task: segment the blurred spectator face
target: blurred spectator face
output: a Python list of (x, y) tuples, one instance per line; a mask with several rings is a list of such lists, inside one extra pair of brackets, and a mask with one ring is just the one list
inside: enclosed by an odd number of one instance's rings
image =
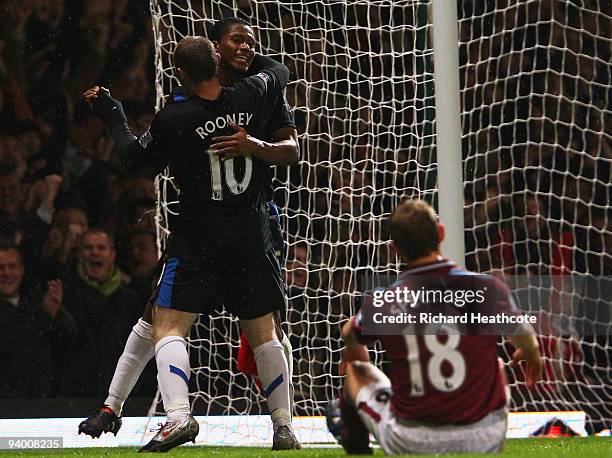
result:
[(4, 215), (10, 219), (15, 219), (19, 213), (23, 199), (23, 192), (20, 181), (15, 175), (6, 175), (4, 176), (0, 176), (0, 212), (4, 213)]
[(489, 213), (493, 212), (497, 209), (499, 192), (496, 186), (491, 186), (487, 188), (486, 202), (487, 210)]
[(47, 260), (55, 253), (59, 250), (62, 245), (64, 238), (63, 234), (57, 227), (53, 226), (50, 230), (48, 235), (44, 243), (41, 255), (43, 262)]
[(154, 199), (156, 196), (154, 182), (150, 178), (141, 176), (133, 178), (127, 183), (126, 187), (127, 199), (128, 201), (145, 198)]
[(0, 295), (5, 298), (12, 298), (17, 296), (24, 276), (24, 267), (20, 255), (16, 249), (10, 249), (6, 251), (0, 251)]
[(119, 201), (123, 192), (123, 187), (119, 175), (113, 173), (107, 174), (107, 184), (112, 202), (115, 204)]
[(538, 215), (539, 211), (539, 201), (537, 197), (531, 195), (527, 197), (526, 204), (526, 215), (532, 216), (534, 215)]
[(107, 16), (111, 10), (111, 4), (110, 0), (86, 0), (84, 9), (86, 17), (89, 17), (93, 19), (98, 18), (103, 18)]
[(26, 158), (29, 158), (39, 151), (42, 145), (42, 141), (41, 137), (39, 133), (35, 131), (30, 131), (22, 133), (18, 136), (18, 140), (21, 146), (21, 149), (25, 155)]
[(155, 207), (143, 206), (136, 207), (135, 212), (135, 217), (134, 226), (138, 228), (145, 229), (155, 229)]
[(35, 10), (35, 15), (40, 21), (49, 24), (51, 30), (57, 29), (61, 23), (64, 16), (65, 6), (65, 0), (39, 0)]
[(17, 222), (4, 219), (0, 219), (0, 239), (8, 241), (15, 245), (20, 246), (24, 235)]
[(128, 0), (114, 0), (112, 7), (114, 12), (117, 16), (121, 16), (125, 11), (127, 7), (128, 3)]
[(134, 135), (138, 137), (146, 132), (146, 131), (151, 124), (153, 119), (153, 113), (148, 113), (142, 115), (135, 119), (130, 123), (130, 126)]
[(543, 203), (536, 196), (530, 195), (526, 198), (525, 221), (525, 225), (527, 233), (531, 238), (537, 239), (539, 236), (539, 227), (545, 225), (546, 221), (542, 215), (546, 213), (546, 210)]
[(79, 257), (86, 274), (89, 278), (100, 283), (105, 282), (110, 276), (116, 256), (115, 250), (108, 235), (103, 232), (88, 232), (83, 236), (80, 247)]
[(22, 143), (17, 137), (12, 136), (8, 136), (3, 139), (4, 147), (4, 151), (7, 157), (16, 158), (20, 158), (25, 156), (26, 151)]
[(64, 208), (66, 209), (59, 210), (56, 214), (55, 223), (54, 225), (58, 228), (64, 233), (72, 226), (79, 226), (80, 232), (83, 233), (88, 230), (88, 220), (86, 215), (84, 211), (78, 208)]
[(306, 245), (296, 245), (289, 254), (288, 260), (286, 264), (286, 283), (290, 286), (301, 288), (305, 288), (308, 280), (308, 249)]
[(350, 311), (353, 295), (355, 291), (355, 283), (352, 275), (350, 269), (341, 269), (333, 272), (333, 282), (332, 284), (333, 292), (338, 294), (338, 296), (334, 297), (331, 301), (332, 312), (336, 314), (344, 314)]
[(143, 277), (149, 274), (157, 266), (158, 256), (156, 241), (154, 233), (138, 233), (131, 236), (130, 245), (128, 256), (128, 266), (130, 274), (135, 277)]
[(217, 45), (217, 49), (220, 55), (222, 63), (230, 68), (234, 71), (240, 73), (245, 73), (251, 64), (255, 55), (256, 39), (252, 28), (241, 24), (234, 24), (228, 30), (220, 39)]
[(102, 123), (93, 117), (90, 117), (77, 124), (73, 122), (71, 130), (72, 139), (77, 146), (84, 152), (91, 155), (95, 154), (94, 148), (102, 133), (104, 127)]

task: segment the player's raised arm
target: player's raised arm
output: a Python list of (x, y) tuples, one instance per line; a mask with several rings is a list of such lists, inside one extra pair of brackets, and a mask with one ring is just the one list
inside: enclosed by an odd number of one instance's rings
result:
[(543, 362), (540, 354), (539, 347), (535, 334), (531, 328), (531, 332), (523, 335), (519, 335), (507, 336), (508, 340), (514, 345), (516, 349), (512, 358), (512, 365), (516, 366), (523, 360), (527, 361), (526, 375), (527, 387), (532, 388), (535, 386), (536, 382), (540, 380), (542, 376)]
[(279, 87), (280, 91), (286, 86), (289, 81), (290, 75), (290, 71), (285, 65), (270, 58), (259, 54), (255, 56), (248, 72), (256, 76), (262, 72), (268, 73), (274, 76)]
[(92, 108), (92, 112), (106, 124), (111, 131), (112, 137), (122, 162), (128, 163), (132, 166), (147, 165), (155, 165), (151, 159), (155, 158), (157, 161), (157, 156), (152, 155), (155, 151), (156, 142), (148, 148), (149, 143), (157, 137), (154, 133), (158, 130), (162, 120), (155, 119), (150, 129), (139, 139), (131, 132), (121, 102), (111, 97), (110, 92), (106, 88), (95, 86), (86, 91), (83, 95)]

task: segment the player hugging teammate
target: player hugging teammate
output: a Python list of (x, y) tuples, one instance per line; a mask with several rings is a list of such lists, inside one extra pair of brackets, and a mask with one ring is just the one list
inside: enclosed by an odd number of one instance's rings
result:
[[(184, 338), (198, 313), (210, 314), (222, 305), (238, 317), (252, 347), (258, 374), (266, 395), (274, 427), (273, 450), (301, 448), (291, 429), (290, 372), (287, 355), (292, 353), (286, 337), (279, 329), (280, 319), (286, 308), (285, 293), (279, 267), (274, 255), (272, 230), (267, 210), (271, 194), (270, 164), (287, 165), (297, 162), (297, 144), (292, 118), (281, 92), (290, 77), (286, 67), (262, 56), (255, 56), (253, 30), (243, 21), (234, 18), (216, 23), (211, 34), (217, 37), (216, 48), (204, 37), (188, 37), (180, 41), (175, 52), (175, 70), (185, 90), (157, 114), (149, 130), (138, 140), (131, 134), (120, 103), (111, 98), (109, 92), (95, 86), (83, 95), (93, 103), (95, 113), (108, 124), (121, 155), (134, 166), (141, 164), (162, 168), (169, 165), (180, 188), (179, 213), (166, 249), (161, 277), (151, 302), (155, 319), (148, 314), (136, 324), (117, 366), (105, 405), (79, 426), (79, 430), (95, 437), (109, 431), (116, 433), (121, 426), (120, 413), (122, 405), (153, 352), (154, 341), (159, 381), (168, 421), (143, 451), (164, 451), (195, 438), (200, 428), (191, 415), (188, 401), (189, 361)], [(221, 71), (227, 84), (250, 68), (252, 75), (237, 81), (230, 87), (223, 89), (217, 76), (217, 54), (223, 57)]]

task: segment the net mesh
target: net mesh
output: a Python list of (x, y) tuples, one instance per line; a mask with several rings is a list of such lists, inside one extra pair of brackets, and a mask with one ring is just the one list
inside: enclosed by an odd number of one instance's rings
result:
[[(288, 328), (295, 359), (296, 414), (321, 415), (324, 403), (336, 395), (340, 354), (339, 325), (355, 311), (364, 272), (397, 273), (399, 265), (384, 236), (384, 221), (402, 196), (421, 197), (435, 203), (436, 171), (432, 41), (429, 1), (356, 0), (247, 1), (151, 0), (156, 49), (157, 108), (162, 108), (165, 96), (176, 83), (169, 57), (180, 38), (190, 34), (205, 34), (210, 21), (236, 15), (251, 21), (258, 35), (260, 51), (285, 63), (293, 73), (286, 94), (295, 115), (301, 150), (300, 166), (275, 169), (275, 199), (283, 211), (283, 228), (289, 248), (285, 269), (289, 297)], [(459, 1), (461, 102), (465, 188), (466, 265), (473, 270), (503, 275), (532, 274), (563, 275), (589, 272), (597, 276), (611, 273), (610, 174), (612, 160), (610, 105), (610, 2), (533, 0), (491, 0), (483, 2)], [(520, 374), (512, 372), (513, 410), (583, 410), (610, 419), (610, 344), (607, 336), (592, 337), (567, 333), (559, 338), (544, 338), (548, 379), (534, 392), (525, 391)], [(190, 339), (195, 388), (193, 406), (205, 413), (261, 413), (266, 407), (252, 379), (235, 371), (239, 332), (236, 321), (225, 313), (201, 318)], [(158, 226), (162, 247), (176, 195), (169, 172), (158, 177)], [(507, 344), (501, 343), (499, 353), (508, 355)], [(382, 363), (382, 353), (373, 351), (377, 363)]]
[[(460, 2), (460, 66), (465, 188), (466, 192), (467, 266), (475, 270), (500, 274), (511, 282), (510, 276), (554, 276), (551, 283), (555, 291), (542, 308), (541, 301), (523, 294), (522, 307), (540, 314), (540, 341), (546, 361), (545, 379), (534, 392), (525, 391), (522, 374), (513, 373), (513, 410), (585, 410), (592, 420), (612, 417), (611, 400), (610, 301), (592, 287), (584, 288), (593, 281), (575, 281), (578, 276), (604, 277), (612, 273), (612, 233), (610, 172), (612, 163), (610, 102), (611, 78), (610, 64), (612, 3), (597, 1), (547, 1)], [(590, 302), (589, 326), (556, 326), (554, 317), (580, 314), (574, 308), (581, 300)], [(523, 290), (537, 290), (537, 281), (526, 281)]]

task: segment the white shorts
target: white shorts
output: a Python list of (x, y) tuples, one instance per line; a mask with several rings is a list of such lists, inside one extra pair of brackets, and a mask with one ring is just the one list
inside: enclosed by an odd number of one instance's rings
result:
[(390, 408), (391, 386), (388, 380), (371, 383), (363, 387), (358, 393), (356, 403), (360, 417), (368, 429), (376, 438), (380, 445), (387, 454), (425, 454), (448, 453), (489, 453), (501, 451), (504, 443), (507, 429), (507, 419), (508, 413), (506, 408), (493, 411), (477, 422), (469, 425), (446, 425), (436, 426), (421, 424), (417, 422), (403, 422), (398, 420)]

